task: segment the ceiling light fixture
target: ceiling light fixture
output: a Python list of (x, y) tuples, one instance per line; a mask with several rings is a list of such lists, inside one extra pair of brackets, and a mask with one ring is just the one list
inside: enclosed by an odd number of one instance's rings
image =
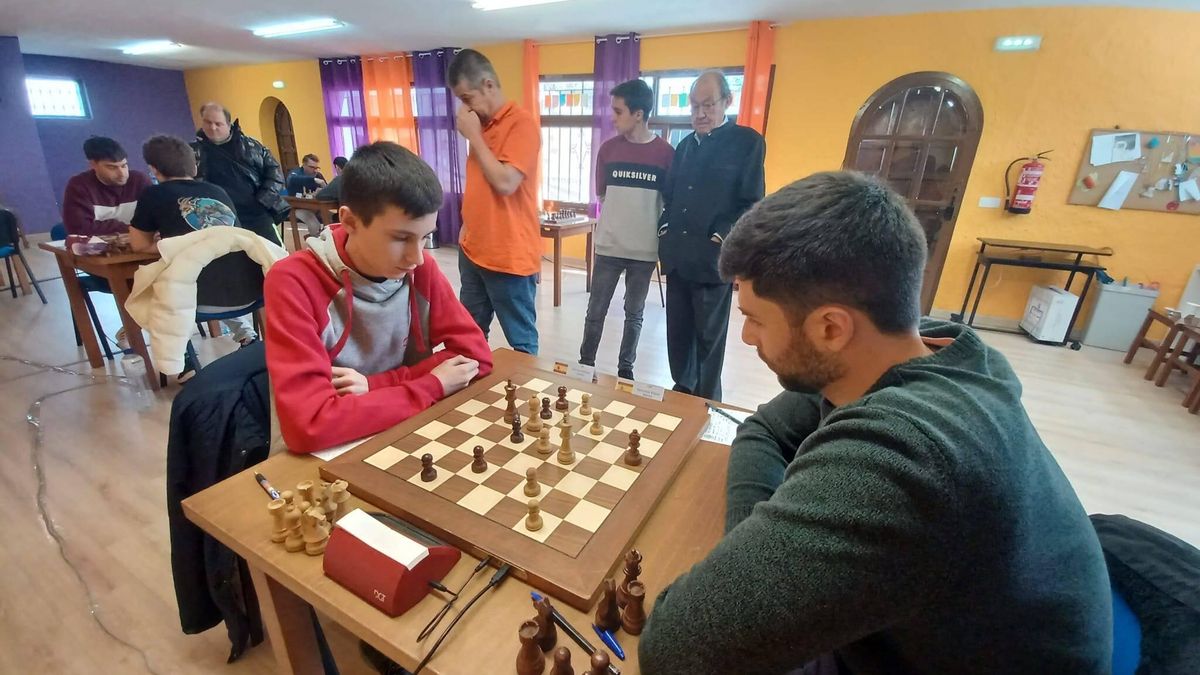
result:
[(1041, 40), (1041, 36), (1006, 36), (997, 38), (994, 46), (994, 50), (1003, 52), (1008, 51), (1036, 51), (1040, 49)]
[(340, 28), (346, 26), (344, 22), (332, 18), (327, 17), (272, 25), (253, 29), (254, 36), (266, 38), (284, 37)]
[(165, 52), (175, 50), (183, 47), (183, 45), (169, 40), (153, 40), (132, 44), (121, 48), (122, 52), (127, 55), (141, 55)]
[(485, 11), (500, 10), (562, 2), (564, 0), (475, 0), (472, 5), (475, 9)]

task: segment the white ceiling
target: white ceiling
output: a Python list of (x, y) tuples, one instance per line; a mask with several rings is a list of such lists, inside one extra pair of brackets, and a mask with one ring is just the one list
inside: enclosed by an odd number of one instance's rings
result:
[[(1115, 5), (1200, 11), (1200, 0), (1133, 0), (1099, 3), (1087, 0), (629, 0), (569, 0), (555, 4), (489, 12), (474, 11), (469, 0), (277, 0), (270, 2), (239, 0), (0, 0), (0, 35), (18, 35), (24, 53), (60, 55), (179, 69), (221, 64), (265, 62), (314, 57), (484, 44), (528, 38), (550, 41), (633, 30), (647, 34), (744, 25), (752, 18), (783, 22), (805, 18), (894, 14), (988, 8), (1057, 5)], [(249, 29), (284, 20), (331, 16), (349, 24), (343, 29), (293, 38), (264, 39), (253, 36)], [(133, 57), (122, 55), (118, 47), (149, 39), (170, 39), (188, 46), (174, 53)]]

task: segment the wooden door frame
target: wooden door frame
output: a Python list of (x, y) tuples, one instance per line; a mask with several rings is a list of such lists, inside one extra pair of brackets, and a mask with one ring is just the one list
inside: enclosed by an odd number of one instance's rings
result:
[[(272, 113), (273, 128), (276, 138), (276, 142), (279, 152), (278, 160), (285, 175), (299, 165), (299, 154), (294, 125), (289, 108), (280, 100)], [(281, 109), (287, 116), (290, 128), (287, 134), (291, 143), (290, 150), (296, 164), (288, 167), (283, 139), (280, 134), (279, 119)]]
[[(897, 92), (925, 86), (932, 87), (943, 86), (959, 98), (966, 111), (967, 123), (963, 134), (965, 138), (974, 138), (973, 142), (960, 144), (956, 164), (966, 167), (961, 191), (950, 198), (947, 206), (955, 209), (953, 215), (940, 231), (933, 250), (929, 251), (926, 267), (936, 269), (937, 273), (931, 284), (921, 289), (922, 314), (929, 314), (939, 284), (958, 217), (962, 210), (962, 201), (981, 139), (984, 125), (984, 113), (981, 101), (973, 88), (962, 79), (950, 73), (935, 71), (922, 71), (907, 74), (891, 80), (877, 89), (858, 110), (853, 120), (843, 162), (843, 168), (853, 168), (862, 138), (858, 131), (864, 115)], [(918, 157), (917, 166), (921, 174), (913, 180), (918, 189), (923, 179), (929, 145), (924, 145)], [(893, 141), (913, 140), (928, 143), (937, 137), (891, 135)]]

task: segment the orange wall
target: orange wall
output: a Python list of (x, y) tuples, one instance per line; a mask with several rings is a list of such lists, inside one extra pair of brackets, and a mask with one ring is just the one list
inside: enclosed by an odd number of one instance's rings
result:
[[(243, 132), (264, 142), (278, 159), (278, 149), (273, 127), (273, 98), (285, 103), (291, 116), (296, 137), (298, 154), (314, 153), (321, 157), (325, 167), (332, 166), (321, 89), (319, 67), (316, 59), (300, 61), (196, 69), (185, 71), (185, 82), (195, 121), (199, 125), (198, 107), (207, 101), (214, 100), (223, 103), (235, 118), (240, 118)], [(282, 79), (285, 89), (273, 89), (272, 82)]]
[[(958, 311), (981, 236), (1112, 246), (1116, 253), (1107, 263), (1112, 276), (1162, 282), (1161, 304), (1174, 305), (1200, 255), (1200, 218), (1130, 210), (1115, 212), (1066, 204), (1090, 128), (1117, 125), (1128, 128), (1200, 132), (1200, 89), (1195, 78), (1167, 65), (1200, 61), (1200, 42), (1163, 39), (1166, 34), (1196, 34), (1200, 29), (1200, 13), (1102, 8), (1054, 8), (943, 13), (895, 17), (799, 22), (779, 29), (776, 41), (776, 73), (768, 131), (767, 179), (769, 191), (815, 171), (840, 168), (852, 120), (861, 104), (878, 88), (897, 76), (916, 71), (941, 69), (961, 77), (975, 89), (984, 105), (984, 130), (934, 307)], [(978, 207), (979, 196), (1003, 196), (1003, 171), (1011, 159), (1054, 148), (1032, 215), (1016, 216)], [(995, 269), (979, 313), (1019, 319), (1032, 281), (1062, 283), (1063, 275), (1011, 268)], [(996, 37), (1011, 34), (1043, 35), (1042, 50), (1031, 53), (996, 53), (991, 48)]]

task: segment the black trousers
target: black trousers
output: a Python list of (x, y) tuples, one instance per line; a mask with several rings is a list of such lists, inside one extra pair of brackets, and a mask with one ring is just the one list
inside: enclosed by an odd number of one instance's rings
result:
[(666, 293), (667, 340), (669, 363), (675, 390), (718, 401), (722, 396), (721, 380), (733, 286), (727, 283), (715, 284), (693, 282), (675, 275), (668, 275)]

